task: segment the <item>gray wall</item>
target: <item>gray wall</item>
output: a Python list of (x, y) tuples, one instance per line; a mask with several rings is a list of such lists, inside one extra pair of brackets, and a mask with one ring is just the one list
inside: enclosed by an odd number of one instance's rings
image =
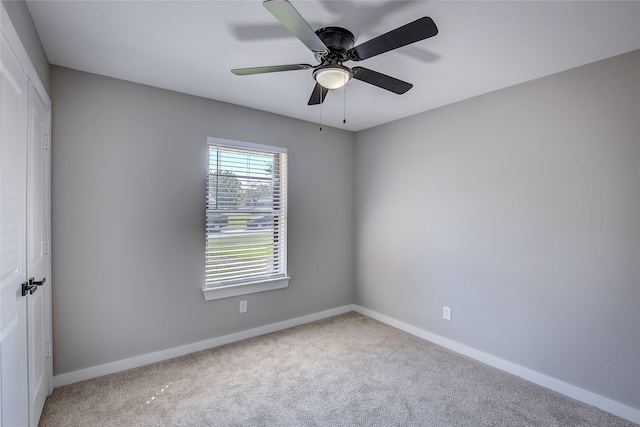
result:
[(26, 3), (24, 0), (1, 0), (10, 19), (38, 75), (45, 89), (50, 93), (50, 76), (49, 63), (46, 54), (42, 45)]
[[(53, 131), (52, 171), (54, 374), (59, 374), (195, 342), (352, 303), (354, 275), (353, 240), (353, 194), (354, 134), (326, 127), (321, 131), (313, 124), (240, 107), (53, 66), (52, 71)], [(204, 284), (206, 141), (207, 135), (287, 147), (289, 155), (289, 273), (292, 278), (287, 289), (206, 302), (201, 291)], [(248, 300), (248, 314), (238, 314), (240, 299)]]
[[(356, 139), (357, 304), (636, 408), (640, 408), (640, 52), (638, 51), (482, 96), (358, 133)], [(452, 307), (452, 321), (442, 320), (442, 306)]]

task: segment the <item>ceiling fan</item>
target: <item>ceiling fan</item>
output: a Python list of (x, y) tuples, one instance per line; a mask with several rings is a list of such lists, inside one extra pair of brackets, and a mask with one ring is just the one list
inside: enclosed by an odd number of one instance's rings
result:
[(288, 0), (265, 0), (263, 4), (286, 28), (313, 52), (319, 64), (315, 66), (308, 64), (295, 64), (232, 69), (234, 75), (249, 75), (275, 72), (312, 69), (316, 85), (309, 100), (308, 105), (322, 104), (329, 90), (340, 88), (353, 78), (379, 87), (397, 94), (403, 94), (414, 86), (411, 84), (387, 75), (362, 67), (350, 68), (342, 64), (347, 61), (361, 61), (392, 50), (435, 36), (439, 31), (430, 17), (423, 17), (354, 47), (355, 37), (349, 30), (340, 27), (330, 26), (314, 31)]

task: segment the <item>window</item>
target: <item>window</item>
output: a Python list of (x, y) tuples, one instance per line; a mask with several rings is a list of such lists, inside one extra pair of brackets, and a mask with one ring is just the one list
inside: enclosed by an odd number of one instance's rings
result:
[(204, 291), (205, 299), (210, 300), (281, 288), (288, 286), (287, 265), (287, 151), (283, 148), (209, 137), (208, 142), (208, 174), (206, 182), (206, 285)]

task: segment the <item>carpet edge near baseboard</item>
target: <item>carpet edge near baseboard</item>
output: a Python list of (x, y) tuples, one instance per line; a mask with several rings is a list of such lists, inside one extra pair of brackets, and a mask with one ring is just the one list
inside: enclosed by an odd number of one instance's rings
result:
[(126, 370), (243, 340), (297, 326), (353, 311), (379, 321), (408, 333), (506, 372), (523, 378), (531, 382), (582, 402), (593, 406), (640, 425), (640, 410), (535, 371), (440, 336), (355, 304), (351, 304), (332, 309), (262, 326), (244, 331), (164, 350), (53, 376), (54, 388)]
[(357, 310), (353, 304), (340, 307), (319, 312), (242, 331), (189, 344), (145, 354), (117, 361), (60, 374), (53, 376), (53, 388), (67, 385), (86, 380), (131, 369), (212, 348), (251, 338), (297, 326)]
[(524, 379), (531, 382), (605, 411), (640, 425), (640, 410), (634, 408), (597, 394), (530, 369), (448, 339), (365, 308), (355, 305), (354, 311), (421, 338), (473, 359)]

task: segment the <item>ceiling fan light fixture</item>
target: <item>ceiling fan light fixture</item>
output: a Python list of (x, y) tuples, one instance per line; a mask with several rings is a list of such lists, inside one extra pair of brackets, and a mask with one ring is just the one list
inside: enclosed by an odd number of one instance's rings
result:
[(313, 73), (313, 76), (317, 83), (327, 89), (337, 89), (345, 85), (352, 77), (352, 73), (349, 68), (339, 64), (332, 64), (317, 68)]

